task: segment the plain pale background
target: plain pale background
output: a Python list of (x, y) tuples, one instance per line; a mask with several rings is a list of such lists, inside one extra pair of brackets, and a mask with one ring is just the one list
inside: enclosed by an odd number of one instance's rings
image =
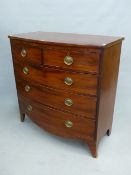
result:
[[(0, 0), (0, 175), (44, 175), (58, 174), (67, 175), (83, 175), (87, 174), (94, 175), (130, 175), (131, 173), (131, 20), (131, 0), (84, 0), (56, 0), (52, 1), (48, 0)], [(81, 142), (60, 138), (52, 135), (42, 130), (38, 127), (27, 117), (24, 124), (19, 121), (19, 113), (15, 85), (9, 42), (7, 36), (10, 34), (29, 32), (33, 31), (51, 31), (73, 33), (79, 33), (94, 34), (118, 36), (124, 36), (125, 38), (122, 49), (120, 70), (119, 77), (115, 110), (112, 134), (110, 137), (104, 137), (100, 143), (98, 152), (100, 156), (96, 159), (92, 158), (86, 144)]]

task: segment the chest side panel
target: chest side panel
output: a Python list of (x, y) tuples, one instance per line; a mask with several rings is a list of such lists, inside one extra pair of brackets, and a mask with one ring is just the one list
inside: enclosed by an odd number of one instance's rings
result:
[(103, 55), (101, 69), (101, 74), (99, 94), (98, 114), (97, 119), (97, 133), (96, 131), (97, 137), (97, 143), (103, 135), (105, 135), (108, 130), (111, 130), (112, 126), (113, 115), (114, 109), (115, 100), (117, 84), (118, 75), (120, 58), (121, 48), (121, 42), (117, 44), (104, 50)]

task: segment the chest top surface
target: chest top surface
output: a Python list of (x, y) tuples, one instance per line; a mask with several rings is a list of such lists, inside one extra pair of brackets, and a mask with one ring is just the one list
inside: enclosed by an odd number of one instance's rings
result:
[(123, 37), (119, 37), (105, 36), (96, 35), (78, 34), (67, 33), (49, 32), (43, 32), (40, 31), (36, 32), (24, 33), (22, 34), (10, 35), (9, 38), (23, 40), (39, 43), (48, 44), (55, 44), (68, 45), (66, 44), (73, 46), (77, 45), (82, 46), (89, 46), (101, 48), (104, 47), (108, 47), (116, 43), (117, 42), (119, 42), (124, 39)]

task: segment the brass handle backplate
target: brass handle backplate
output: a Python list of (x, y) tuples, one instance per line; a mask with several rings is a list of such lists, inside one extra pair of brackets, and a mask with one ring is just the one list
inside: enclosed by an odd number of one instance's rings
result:
[(21, 51), (21, 55), (22, 57), (26, 57), (27, 53), (27, 51), (23, 48)]
[(67, 128), (71, 128), (73, 126), (73, 122), (69, 120), (67, 120), (66, 122), (65, 120), (65, 125)]
[(29, 72), (29, 69), (26, 67), (23, 68), (23, 73), (26, 74), (30, 73)]
[(67, 65), (71, 65), (73, 62), (73, 58), (70, 56), (66, 56), (64, 59), (64, 63)]
[(68, 77), (67, 76), (64, 80), (64, 83), (67, 85), (72, 85), (73, 81), (72, 78)]
[(27, 108), (27, 110), (31, 112), (32, 110), (33, 109), (31, 105), (28, 105)]
[(73, 104), (73, 100), (72, 100), (68, 98), (66, 99), (65, 100), (65, 105), (68, 106), (72, 106)]
[(25, 86), (25, 91), (28, 92), (30, 91), (30, 86), (28, 85)]

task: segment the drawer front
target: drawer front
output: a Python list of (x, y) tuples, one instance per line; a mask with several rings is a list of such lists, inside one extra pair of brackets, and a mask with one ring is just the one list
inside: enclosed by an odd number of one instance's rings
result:
[(67, 71), (63, 71), (52, 69), (45, 68), (44, 71), (43, 84), (48, 86), (63, 90), (70, 92), (81, 94), (85, 94), (96, 95), (97, 93), (97, 89), (98, 77), (95, 75), (79, 73), (76, 73)]
[(91, 120), (90, 120), (86, 118), (75, 116), (71, 114), (56, 110), (45, 106), (35, 102), (19, 96), (19, 100), (22, 107), (22, 111), (23, 111), (37, 124), (42, 128), (48, 131), (61, 136), (72, 138), (93, 140), (94, 139), (95, 127), (95, 121)]
[(43, 54), (44, 60), (44, 64), (47, 65), (51, 66), (60, 67), (68, 69), (72, 69), (78, 71), (84, 71), (94, 73), (98, 73), (99, 71), (99, 65), (100, 51), (96, 49), (81, 49), (83, 50), (77, 49), (64, 49), (53, 47), (48, 47), (50, 48), (45, 48)]
[(41, 48), (38, 47), (40, 46), (38, 46), (34, 44), (34, 45), (30, 43), (14, 40), (11, 40), (11, 44), (12, 50), (13, 59), (18, 62), (24, 62), (28, 63), (32, 65), (39, 66), (42, 64), (42, 52)]
[[(24, 64), (15, 64), (15, 67), (14, 67), (16, 75), (17, 76), (21, 77), (26, 80), (31, 81), (31, 80), (34, 81), (39, 84), (59, 89), (70, 92), (81, 94), (85, 94), (96, 95), (97, 93), (97, 87), (98, 77), (95, 75), (79, 73), (75, 73), (67, 71), (61, 71), (53, 69), (50, 69), (46, 68), (42, 70), (38, 69), (36, 69), (28, 65)], [(23, 69), (25, 66), (28, 70), (28, 74), (23, 73)]]
[[(49, 88), (47, 88), (43, 86), (39, 86), (34, 84), (30, 84), (29, 82), (17, 80), (17, 85), (18, 93), (22, 95), (33, 100), (39, 101), (38, 102), (54, 108), (61, 110), (66, 111), (73, 114), (83, 116), (90, 118), (95, 118), (96, 110), (96, 98), (82, 95), (78, 95), (61, 91), (60, 90), (56, 90)], [(26, 86), (27, 88), (29, 85), (29, 90), (26, 90)]]

